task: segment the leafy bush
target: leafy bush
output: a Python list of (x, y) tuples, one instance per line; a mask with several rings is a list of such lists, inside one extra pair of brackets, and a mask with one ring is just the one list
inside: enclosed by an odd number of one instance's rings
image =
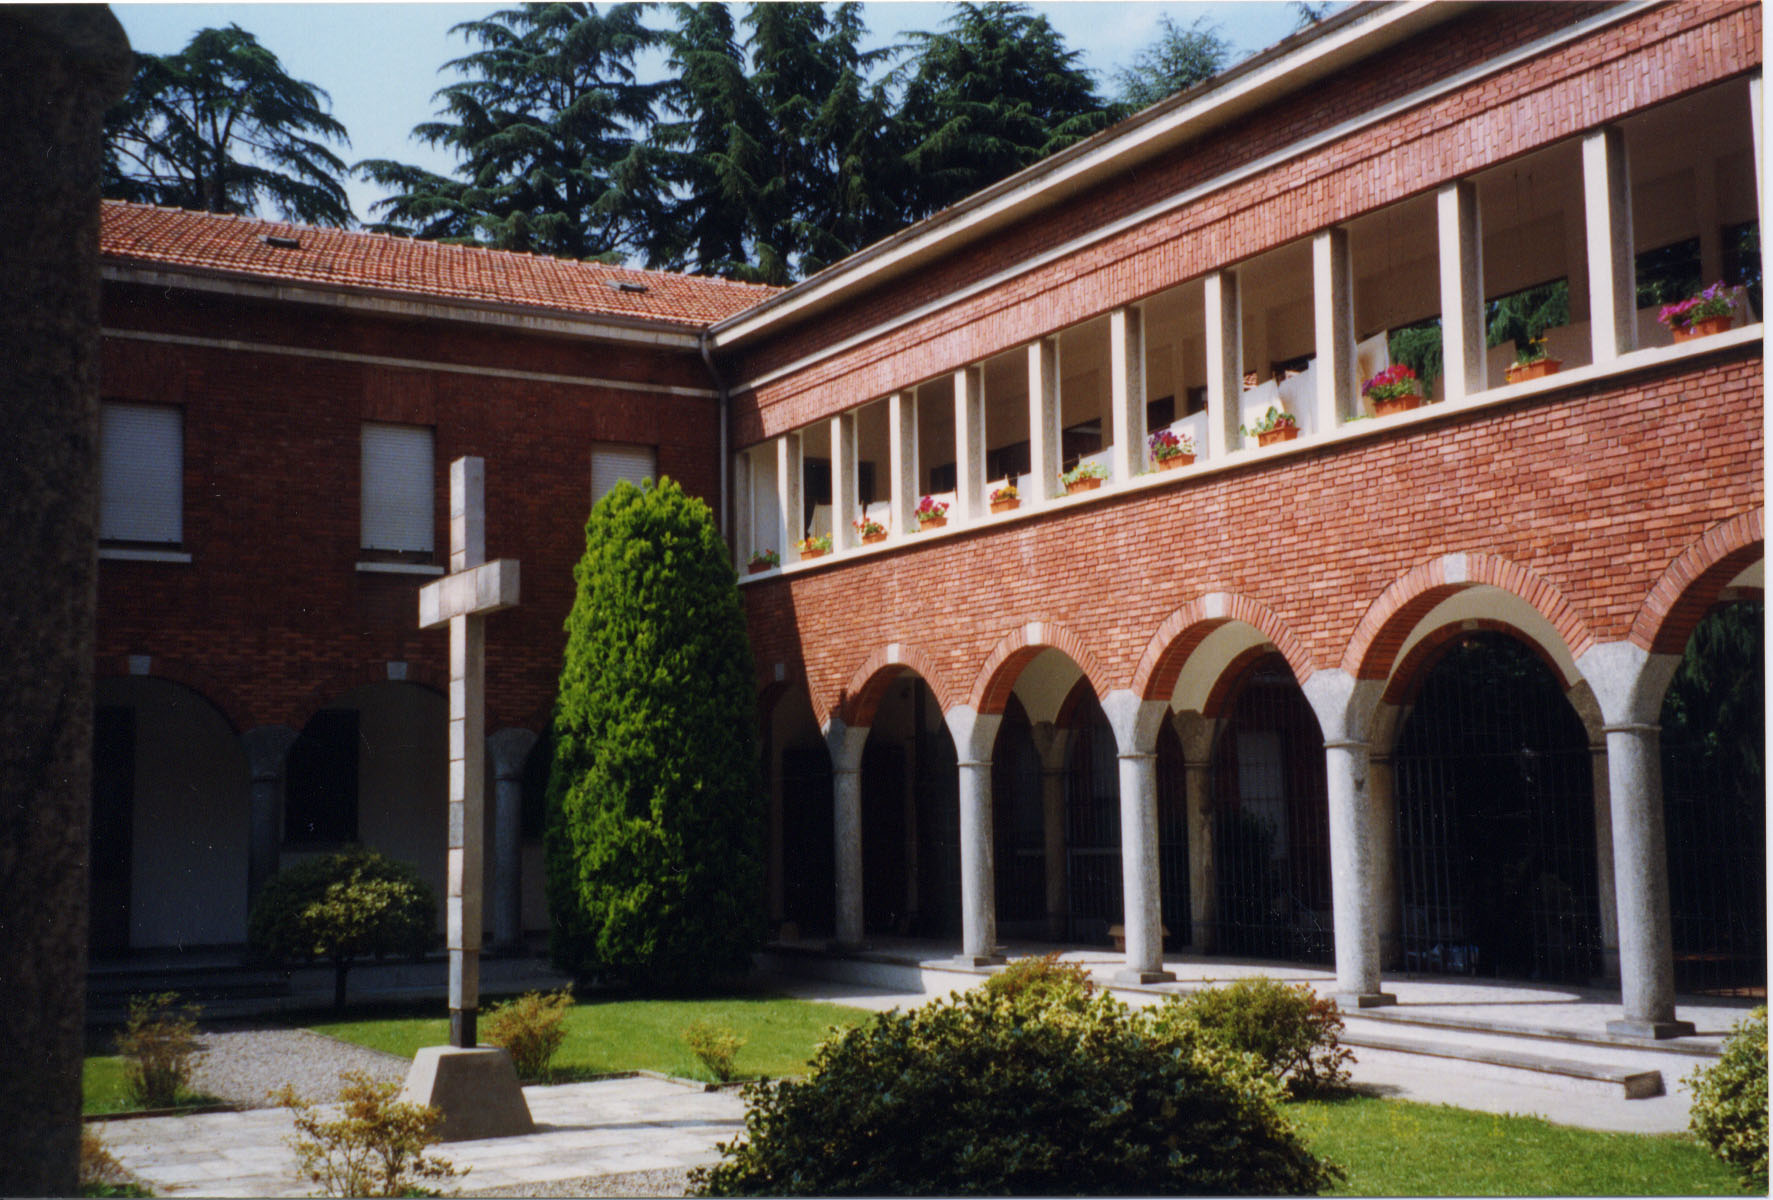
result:
[(152, 1195), (139, 1185), (110, 1151), (98, 1132), (90, 1126), (82, 1126), (80, 1143), (78, 1177), (81, 1196), (112, 1197), (139, 1197)]
[(564, 1017), (572, 1005), (571, 988), (567, 987), (546, 995), (533, 991), (524, 993), (520, 998), (491, 1006), (480, 1026), (482, 1039), (489, 1044), (503, 1047), (509, 1052), (518, 1077), (523, 1080), (535, 1080), (545, 1077), (552, 1058), (565, 1041)]
[(683, 1041), (720, 1083), (729, 1081), (735, 1077), (734, 1061), (739, 1050), (745, 1045), (747, 1040), (729, 1027), (699, 1018), (683, 1030)]
[(304, 1176), (321, 1187), (322, 1195), (348, 1197), (390, 1197), (437, 1194), (423, 1189), (420, 1180), (444, 1180), (464, 1174), (443, 1158), (425, 1155), (425, 1149), (439, 1140), (436, 1130), (443, 1116), (436, 1107), (396, 1101), (401, 1084), (377, 1081), (362, 1071), (341, 1072), (338, 1119), (326, 1120), (313, 1103), (296, 1095), (288, 1085), (274, 1098), (293, 1112), (296, 1135), (289, 1139)]
[(596, 504), (588, 520), (554, 718), (555, 752), (548, 786), (547, 871), (553, 961), (573, 974), (618, 973), (645, 985), (692, 988), (745, 972), (765, 933), (763, 831), (765, 819), (752, 720), (735, 717), (754, 707), (752, 661), (730, 558), (707, 507), (669, 479), (641, 488), (622, 482)]
[(1058, 951), (1037, 957), (1027, 957), (1011, 961), (1004, 969), (989, 976), (983, 986), (989, 996), (1006, 1001), (1019, 1010), (1033, 1012), (1056, 1004), (1081, 1012), (1097, 990), (1087, 968), (1080, 964), (1061, 962)]
[(1155, 1018), (1167, 1025), (1190, 1028), (1215, 1045), (1255, 1055), (1272, 1078), (1298, 1097), (1345, 1088), (1349, 1081), (1347, 1066), (1354, 1056), (1339, 1040), (1344, 1024), (1334, 999), (1318, 997), (1308, 985), (1291, 986), (1269, 977), (1255, 976), (1170, 999), (1156, 1010)]
[(699, 1195), (1084, 1194), (1312, 1194), (1331, 1184), (1341, 1173), (1312, 1155), (1276, 1107), (1280, 1089), (1248, 1057), (1193, 1040), (1190, 1031), (1137, 1014), (1108, 995), (1095, 995), (1078, 1009), (1064, 1003), (1035, 1008), (981, 988), (904, 1013), (887, 1012), (820, 1045), (805, 1079), (748, 1084), (745, 1138), (719, 1147), (723, 1161), (691, 1175)]
[(347, 972), (356, 959), (365, 955), (420, 955), (434, 943), (438, 907), (433, 893), (412, 867), (371, 850), (356, 847), (297, 864), (273, 876), (254, 905), (249, 919), (248, 940), (255, 954), (276, 961), (329, 958), (335, 967), (334, 1008), (344, 1008)]
[(1691, 1129), (1720, 1159), (1736, 1168), (1744, 1185), (1765, 1190), (1769, 1180), (1768, 1136), (1769, 1132), (1768, 1045), (1767, 1008), (1761, 1005), (1735, 1026), (1717, 1063), (1695, 1072), (1686, 1080), (1694, 1096), (1690, 1114)]
[(176, 993), (169, 992), (146, 996), (132, 996), (129, 1001), (129, 1016), (124, 1030), (117, 1038), (117, 1050), (125, 1060), (125, 1082), (131, 1098), (144, 1108), (171, 1108), (188, 1089), (194, 1069), (203, 1056), (197, 1049), (197, 1021), (200, 1011), (196, 1005), (186, 1005), (181, 1012), (175, 1012)]

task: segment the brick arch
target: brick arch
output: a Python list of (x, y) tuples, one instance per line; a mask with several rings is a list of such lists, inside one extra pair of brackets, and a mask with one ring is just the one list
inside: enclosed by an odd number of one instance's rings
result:
[(1545, 666), (1566, 692), (1581, 682), (1581, 676), (1567, 674), (1539, 641), (1517, 626), (1505, 621), (1481, 618), (1464, 620), (1439, 627), (1419, 640), (1397, 665), (1382, 696), (1383, 703), (1398, 705), (1413, 703), (1427, 675), (1451, 647), (1464, 637), (1477, 632), (1499, 633), (1509, 636), (1529, 649)]
[(949, 696), (932, 658), (918, 647), (895, 643), (875, 650), (853, 674), (834, 704), (822, 713), (814, 702), (815, 716), (823, 725), (828, 716), (835, 715), (852, 729), (872, 725), (880, 702), (889, 686), (906, 670), (913, 672), (931, 689), (944, 712), (950, 705)]
[(1492, 554), (1451, 554), (1417, 566), (1386, 588), (1360, 619), (1341, 659), (1340, 668), (1357, 679), (1385, 679), (1391, 675), (1404, 642), (1427, 613), (1456, 592), (1486, 584), (1510, 594), (1540, 613), (1554, 628), (1573, 657), (1579, 657), (1596, 643), (1579, 613), (1552, 583), (1531, 569)]
[(1079, 669), (1099, 698), (1105, 693), (1101, 663), (1079, 636), (1067, 628), (1050, 622), (1032, 621), (1023, 624), (1001, 638), (976, 676), (968, 701), (978, 714), (1001, 714), (1023, 668), (1042, 651), (1052, 648), (1066, 654)]
[(1284, 657), (1301, 685), (1316, 670), (1303, 643), (1269, 606), (1239, 593), (1205, 593), (1172, 612), (1150, 638), (1133, 674), (1132, 689), (1143, 700), (1169, 699), (1189, 657), (1213, 631), (1236, 620), (1254, 627)]
[(229, 687), (199, 666), (180, 659), (148, 654), (149, 670), (144, 676), (130, 670), (130, 655), (100, 657), (95, 661), (94, 678), (149, 678), (177, 684), (195, 693), (219, 712), (237, 735), (263, 724), (247, 704)]
[(1713, 526), (1674, 560), (1652, 588), (1637, 614), (1628, 637), (1631, 642), (1653, 653), (1682, 654), (1694, 626), (1717, 601), (1725, 584), (1743, 569), (1764, 556), (1764, 509), (1756, 509)]
[(448, 698), (448, 678), (444, 672), (424, 664), (408, 662), (405, 680), (390, 680), (384, 662), (363, 665), (336, 672), (319, 685), (307, 692), (300, 701), (289, 709), (284, 723), (299, 732), (311, 717), (331, 700), (355, 688), (375, 683), (404, 683), (418, 686)]

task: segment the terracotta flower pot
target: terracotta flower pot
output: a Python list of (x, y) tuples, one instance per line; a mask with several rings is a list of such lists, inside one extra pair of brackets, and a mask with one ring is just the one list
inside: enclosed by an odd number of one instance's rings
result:
[(1104, 481), (1099, 477), (1088, 477), (1075, 480), (1065, 484), (1067, 493), (1072, 494), (1099, 488)]
[(748, 564), (748, 574), (757, 574), (774, 568), (772, 564), (765, 562), (753, 562)]
[(1299, 434), (1299, 426), (1290, 424), (1277, 427), (1257, 434), (1258, 446), (1266, 446), (1273, 443), (1294, 440)]
[(885, 540), (887, 536), (887, 532), (883, 529), (882, 531), (863, 535), (862, 540), (863, 544), (874, 544)]
[(1684, 329), (1677, 327), (1671, 329), (1673, 340), (1679, 343), (1728, 331), (1732, 324), (1732, 316), (1726, 315), (1692, 322), (1688, 328)]
[(1158, 470), (1170, 470), (1189, 465), (1195, 461), (1195, 454), (1184, 453), (1173, 455), (1167, 458), (1156, 460)]
[(824, 555), (827, 551), (820, 549), (813, 549), (809, 550), (803, 550), (800, 555), (802, 561), (813, 559)]
[(945, 515), (940, 516), (928, 517), (919, 518), (920, 529), (928, 529), (944, 527), (947, 523), (947, 519)]
[(1019, 498), (1010, 498), (999, 500), (991, 500), (990, 505), (991, 512), (996, 513), (1013, 510), (1019, 506)]
[(1557, 373), (1561, 367), (1561, 360), (1542, 359), (1526, 364), (1512, 364), (1507, 369), (1507, 380), (1510, 384), (1549, 376)]
[(1387, 399), (1374, 399), (1373, 403), (1377, 416), (1383, 417), (1414, 409), (1420, 406), (1422, 402), (1422, 397), (1416, 393)]

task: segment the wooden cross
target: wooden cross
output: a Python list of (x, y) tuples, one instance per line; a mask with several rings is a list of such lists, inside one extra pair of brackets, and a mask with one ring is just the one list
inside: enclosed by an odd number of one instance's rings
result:
[(519, 603), (519, 563), (515, 560), (485, 561), (484, 459), (466, 456), (451, 463), (449, 575), (424, 586), (419, 593), (419, 624), (425, 630), (447, 623), (450, 631), (448, 861), (447, 931), (450, 960), (449, 997), (451, 1046), (475, 1047), (479, 984), (479, 953), (482, 935), (484, 828), (484, 616)]

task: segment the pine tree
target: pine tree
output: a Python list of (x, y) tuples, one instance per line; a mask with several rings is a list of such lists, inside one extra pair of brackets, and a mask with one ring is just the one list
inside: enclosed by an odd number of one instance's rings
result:
[(916, 54), (897, 69), (905, 87), (901, 114), (908, 143), (904, 166), (917, 178), (903, 215), (907, 221), (933, 213), (1104, 128), (1113, 114), (1097, 94), (1089, 72), (1079, 65), (1080, 53), (1070, 50), (1044, 16), (1032, 15), (1024, 5), (963, 3), (941, 32), (912, 33)]
[(554, 720), (555, 754), (548, 790), (546, 844), (553, 959), (560, 968), (583, 974), (609, 970), (658, 987), (691, 987), (746, 970), (764, 931), (762, 843), (763, 815), (751, 711), (753, 681), (750, 652), (730, 561), (707, 506), (667, 479), (641, 488), (622, 482), (594, 507), (587, 524)]
[(1130, 66), (1117, 73), (1122, 103), (1130, 112), (1143, 109), (1218, 74), (1230, 62), (1232, 47), (1218, 27), (1200, 18), (1186, 28), (1177, 26), (1166, 13), (1160, 19), (1160, 31), (1157, 41), (1139, 53)]
[(278, 57), (237, 25), (199, 30), (181, 52), (164, 56), (137, 54), (135, 78), (127, 94), (106, 116), (103, 192), (106, 197), (218, 213), (253, 213), (264, 203), (289, 220), (342, 227), (353, 219), (343, 184), (346, 166), (325, 143), (349, 144), (344, 126), (326, 111), (331, 99), (323, 89), (287, 75)]
[(658, 35), (641, 24), (644, 5), (611, 5), (601, 14), (589, 3), (556, 3), (505, 10), (453, 27), (482, 48), (446, 65), (466, 77), (436, 93), (444, 111), (439, 120), (416, 126), (413, 136), (459, 154), (456, 179), (384, 159), (358, 164), (362, 176), (399, 191), (375, 206), (384, 219), (372, 228), (443, 240), (481, 242), (500, 248), (579, 258), (619, 257), (642, 246), (644, 217), (656, 204), (655, 159), (643, 141), (661, 85), (636, 81), (634, 57), (655, 43)]

